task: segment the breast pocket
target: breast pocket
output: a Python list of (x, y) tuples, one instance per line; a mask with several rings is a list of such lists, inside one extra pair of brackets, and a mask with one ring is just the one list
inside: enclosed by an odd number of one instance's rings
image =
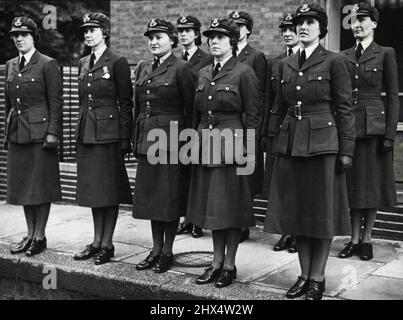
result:
[(218, 84), (216, 90), (217, 99), (220, 105), (224, 107), (231, 108), (231, 109), (235, 106), (240, 105), (239, 96), (239, 90), (238, 86), (231, 84)]
[(279, 74), (272, 74), (272, 76), (270, 78), (270, 84), (273, 92), (276, 93), (278, 85), (279, 78)]
[(290, 88), (291, 76), (290, 74), (284, 74), (281, 80), (280, 81), (280, 89), (284, 98), (285, 97), (287, 96), (287, 90), (291, 89)]
[(334, 119), (330, 116), (320, 116), (316, 117), (309, 118), (310, 133), (309, 131), (309, 153), (312, 155), (318, 154), (333, 153), (337, 153), (339, 148), (338, 143), (338, 135), (336, 123)]
[(96, 109), (96, 140), (99, 141), (114, 140), (118, 140), (120, 136), (119, 127), (119, 112), (117, 108), (109, 109), (104, 111), (101, 107), (100, 109)]
[(313, 93), (314, 95), (315, 93), (315, 97), (320, 97), (324, 95), (326, 93), (330, 92), (330, 79), (331, 81), (330, 72), (328, 71), (319, 71), (317, 72), (313, 72), (308, 75), (308, 78), (309, 88), (306, 90), (311, 90), (309, 89), (310, 87)]
[(176, 79), (172, 78), (170, 79), (164, 79), (158, 80), (156, 81), (156, 85), (159, 97), (166, 101), (170, 101), (178, 99), (177, 98), (177, 86)]
[(43, 80), (41, 76), (37, 74), (32, 74), (34, 75), (28, 75), (23, 78), (22, 89), (25, 90), (29, 91), (31, 94), (36, 95), (41, 95), (41, 94), (44, 90), (44, 84)]
[(383, 66), (379, 64), (367, 64), (366, 66), (365, 64), (365, 69), (364, 76), (365, 80), (369, 86), (374, 86), (381, 85), (382, 83)]

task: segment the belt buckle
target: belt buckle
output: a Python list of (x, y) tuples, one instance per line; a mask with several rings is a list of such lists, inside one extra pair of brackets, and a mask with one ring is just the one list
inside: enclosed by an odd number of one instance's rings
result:
[(302, 110), (301, 105), (295, 105), (294, 110), (295, 117), (299, 120), (302, 120)]
[(146, 117), (150, 117), (151, 113), (151, 109), (150, 106), (146, 106)]
[(357, 104), (358, 100), (358, 90), (356, 87), (353, 91), (352, 89), (352, 95), (353, 103), (356, 104)]

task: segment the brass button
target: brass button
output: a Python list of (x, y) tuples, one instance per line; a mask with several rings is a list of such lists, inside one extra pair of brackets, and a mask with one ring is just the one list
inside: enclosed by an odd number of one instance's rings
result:
[(113, 118), (113, 115), (109, 115), (110, 118)]
[(271, 80), (274, 80), (274, 77), (271, 77)]
[[(35, 80), (33, 77), (31, 81), (34, 82)], [(374, 71), (375, 71), (375, 70), (374, 69)]]
[(229, 89), (229, 87), (224, 88), (228, 91)]
[(87, 75), (91, 77), (92, 75), (92, 73), (90, 73)]
[(328, 122), (328, 125), (331, 126), (332, 124), (332, 122)]
[(322, 80), (322, 77), (320, 76), (319, 75), (318, 80)]
[(88, 83), (87, 86), (90, 87), (91, 87), (91, 83)]
[(19, 72), (18, 77), (21, 77), (23, 75), (20, 73)]
[(150, 94), (150, 90), (147, 90), (146, 93), (149, 94)]
[(210, 111), (209, 109), (208, 114), (211, 115), (212, 113), (211, 109)]
[(19, 85), (16, 85), (16, 89), (19, 89)]
[(46, 118), (44, 116), (43, 121), (46, 121)]
[(146, 105), (148, 105), (149, 107), (150, 103), (149, 100), (148, 102), (147, 100)]
[(210, 129), (214, 128), (213, 127), (210, 123), (209, 128)]
[(377, 72), (377, 68), (374, 68), (373, 71), (376, 72)]
[(303, 72), (299, 72), (298, 74), (301, 78), (303, 76)]
[(18, 114), (21, 114), (21, 110), (18, 110)]
[(358, 79), (359, 78), (358, 75), (355, 75), (355, 79)]
[(92, 98), (92, 95), (90, 94), (89, 93), (88, 98)]
[(215, 82), (211, 82), (211, 86), (214, 86), (215, 84)]
[(302, 102), (301, 101), (297, 101), (297, 105), (302, 105)]
[(381, 114), (384, 115), (385, 113), (386, 112), (382, 111)]
[(208, 96), (208, 100), (212, 100), (212, 96)]
[(20, 98), (17, 98), (16, 101), (19, 102), (20, 102)]
[(301, 90), (301, 86), (296, 86), (296, 90), (298, 91)]
[(163, 85), (168, 86), (168, 83), (167, 82)]
[(357, 69), (359, 66), (358, 62), (356, 65)]
[(92, 107), (89, 107), (88, 110), (92, 110)]

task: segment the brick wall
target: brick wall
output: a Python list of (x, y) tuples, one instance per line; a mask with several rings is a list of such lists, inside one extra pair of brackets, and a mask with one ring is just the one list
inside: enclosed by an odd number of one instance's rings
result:
[[(262, 51), (268, 56), (278, 55), (284, 48), (278, 26), (281, 21), (284, 12), (295, 11), (300, 4), (307, 1), (299, 0), (291, 0), (287, 1), (281, 0), (226, 0), (218, 1), (182, 0), (156, 1), (125, 1), (111, 0), (111, 21), (112, 25), (111, 48), (128, 59), (130, 63), (135, 63), (149, 56), (147, 45), (147, 40), (144, 34), (149, 18), (158, 17), (164, 18), (176, 24), (177, 18), (182, 15), (196, 15), (202, 23), (202, 31), (206, 29), (212, 19), (216, 17), (227, 16), (231, 10), (244, 10), (250, 13), (254, 19), (254, 28), (250, 40), (251, 45)], [(326, 0), (316, 1), (325, 7)]]

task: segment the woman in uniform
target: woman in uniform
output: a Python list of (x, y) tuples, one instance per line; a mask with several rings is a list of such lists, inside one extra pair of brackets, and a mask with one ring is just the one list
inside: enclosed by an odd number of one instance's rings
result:
[[(254, 226), (254, 219), (252, 209), (252, 202), (247, 175), (237, 175), (238, 165), (233, 161), (229, 161), (232, 153), (216, 161), (209, 159), (204, 158), (209, 147), (203, 137), (207, 133), (218, 132), (220, 140), (224, 130), (229, 130), (235, 142), (240, 139), (243, 143), (242, 137), (237, 137), (235, 130), (253, 129), (255, 133), (259, 131), (261, 119), (260, 114), (261, 103), (258, 80), (252, 68), (238, 61), (235, 57), (239, 32), (236, 23), (229, 19), (215, 19), (211, 23), (209, 29), (202, 33), (208, 37), (208, 43), (215, 62), (199, 71), (194, 108), (194, 127), (198, 132), (202, 142), (201, 149), (202, 163), (193, 166), (186, 219), (202, 228), (212, 230), (214, 257), (212, 264), (196, 281), (197, 285), (215, 282), (216, 287), (221, 288), (230, 285), (236, 277), (237, 270), (235, 264), (236, 254), (241, 234), (241, 228)], [(228, 141), (222, 141), (221, 148), (227, 149), (225, 145)], [(244, 126), (241, 114), (246, 114)], [(237, 159), (237, 154), (235, 150), (233, 159)], [(242, 156), (243, 147), (239, 152)], [(254, 138), (252, 144), (256, 143)]]
[[(393, 163), (393, 149), (397, 126), (399, 110), (398, 85), (398, 71), (395, 53), (393, 48), (380, 46), (374, 42), (374, 31), (377, 26), (379, 15), (377, 9), (364, 2), (354, 5), (352, 12), (352, 23), (351, 28), (357, 43), (354, 47), (343, 52), (347, 56), (353, 94), (353, 108), (356, 121), (356, 143), (353, 166), (347, 175), (348, 192), (352, 230), (351, 240), (339, 254), (339, 258), (347, 258), (355, 254), (359, 255), (362, 260), (369, 260), (373, 258), (373, 253), (371, 241), (371, 234), (374, 224), (378, 208), (395, 206), (397, 202)], [(385, 105), (381, 98), (383, 87), (386, 93), (386, 101)], [(363, 226), (362, 238), (360, 235)]]
[(83, 23), (80, 27), (83, 31), (86, 45), (90, 47), (92, 52), (89, 56), (82, 58), (79, 63), (79, 89), (80, 111), (76, 128), (77, 150), (77, 201), (80, 206), (91, 207), (94, 225), (94, 240), (85, 249), (74, 256), (74, 260), (84, 260), (95, 256), (95, 264), (99, 265), (110, 261), (114, 254), (115, 249), (112, 241), (120, 203), (131, 204), (132, 198), (127, 174), (124, 162), (124, 155), (131, 152), (130, 138), (132, 115), (132, 99), (133, 91), (130, 76), (130, 70), (126, 59), (115, 54), (107, 47), (106, 42), (110, 36), (110, 19), (102, 13), (90, 13), (83, 16)]
[(39, 40), (38, 29), (36, 23), (28, 17), (17, 17), (13, 19), (10, 34), (19, 53), (18, 57), (11, 59), (6, 63), (5, 106), (7, 121), (5, 141), (5, 146), (8, 150), (7, 175), (7, 202), (11, 204), (22, 205), (24, 210), (28, 230), (27, 235), (22, 241), (11, 248), (11, 254), (26, 252), (26, 256), (33, 256), (43, 251), (47, 246), (45, 231), (50, 209), (51, 202), (61, 201), (61, 192), (57, 149), (62, 125), (62, 88), (61, 77), (58, 65), (54, 59), (42, 54), (35, 49), (35, 42)]
[[(153, 268), (156, 273), (163, 273), (170, 269), (174, 261), (172, 250), (180, 217), (185, 215), (189, 180), (189, 167), (179, 163), (177, 154), (179, 143), (170, 144), (170, 124), (179, 131), (191, 126), (195, 76), (191, 65), (173, 56), (172, 49), (178, 45), (178, 37), (174, 27), (171, 23), (162, 19), (156, 18), (149, 21), (147, 30), (144, 35), (148, 38), (149, 49), (154, 59), (140, 62), (136, 71), (134, 152), (138, 162), (134, 195), (133, 218), (151, 220), (151, 226), (153, 241), (153, 248), (147, 258), (136, 266), (137, 271)], [(155, 128), (167, 136), (166, 145), (161, 141), (156, 142), (158, 147), (157, 152), (152, 152), (152, 147), (155, 143), (147, 140), (148, 133)]]
[(348, 219), (348, 204), (345, 171), (351, 164), (354, 147), (354, 120), (351, 104), (351, 90), (345, 56), (325, 50), (319, 42), (327, 33), (327, 15), (321, 6), (304, 4), (298, 8), (294, 19), (301, 44), (300, 52), (285, 59), (280, 68), (280, 85), (274, 108), (278, 109), (283, 118), (274, 151), (276, 155), (270, 188), (269, 203), (265, 225), (265, 231), (283, 234), (291, 234), (296, 236), (301, 274), (296, 282), (286, 293), (287, 298), (294, 298), (306, 294), (306, 300), (320, 300), (325, 289), (325, 269), (333, 236), (349, 234), (350, 230)]

